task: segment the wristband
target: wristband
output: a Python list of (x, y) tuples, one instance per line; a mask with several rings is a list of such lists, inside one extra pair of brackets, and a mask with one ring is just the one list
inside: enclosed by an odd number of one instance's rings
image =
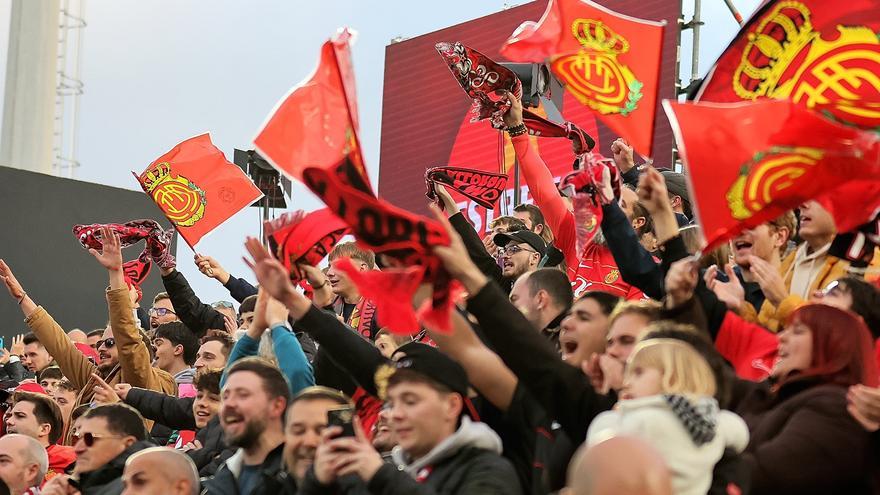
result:
[(521, 123), (511, 127), (508, 127), (507, 131), (510, 137), (514, 137), (525, 134), (529, 131), (528, 130), (524, 123)]
[(20, 299), (18, 299), (17, 304), (20, 305), (21, 305), (22, 301), (27, 297), (27, 292), (24, 292), (24, 290)]

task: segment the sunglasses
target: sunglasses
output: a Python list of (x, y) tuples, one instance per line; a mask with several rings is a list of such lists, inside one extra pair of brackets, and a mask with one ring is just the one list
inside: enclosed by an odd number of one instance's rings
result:
[(119, 439), (124, 437), (116, 436), (112, 436), (108, 435), (106, 436), (102, 435), (98, 435), (88, 432), (81, 435), (77, 435), (77, 441), (82, 440), (87, 447), (92, 447), (97, 440), (104, 439)]
[(170, 313), (171, 314), (176, 315), (176, 314), (173, 310), (166, 308), (151, 308), (149, 311), (149, 315), (152, 316), (164, 316)]
[(107, 339), (103, 339), (96, 342), (95, 347), (96, 350), (101, 348), (103, 344), (107, 349), (113, 348), (115, 345), (115, 339), (113, 338), (109, 338)]

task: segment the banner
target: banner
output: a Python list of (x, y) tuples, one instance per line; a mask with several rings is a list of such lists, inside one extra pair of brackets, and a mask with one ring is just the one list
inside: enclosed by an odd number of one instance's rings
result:
[(880, 40), (877, 35), (880, 30), (880, 10), (875, 0), (828, 1), (824, 0), (769, 1), (753, 15), (721, 56), (704, 81), (697, 97), (697, 101), (724, 102), (752, 101), (764, 98), (787, 99), (836, 121), (875, 131), (880, 128)]
[(265, 231), (271, 251), (289, 271), (292, 280), (297, 281), (304, 279), (304, 275), (299, 268), (298, 264), (304, 264), (316, 266), (327, 256), (332, 249), (349, 231), (348, 225), (326, 208), (307, 213), (302, 210), (285, 213), (274, 220), (265, 222)]
[(515, 62), (548, 62), (553, 72), (579, 101), (594, 111), (606, 125), (628, 141), (638, 153), (651, 157), (653, 139), (665, 21), (659, 22), (644, 20), (620, 14), (588, 0), (550, 0), (542, 17), (538, 22), (529, 21), (522, 24), (510, 37), (501, 49), (502, 55)]
[[(770, 100), (740, 104), (677, 103), (665, 100), (664, 107), (673, 127), (682, 158), (689, 171), (688, 178), (692, 201), (707, 242), (707, 252), (742, 231), (772, 219), (810, 199), (840, 205), (830, 209), (839, 231), (851, 230), (874, 216), (865, 212), (880, 201), (870, 184), (880, 184), (880, 139), (876, 134), (841, 125), (823, 118), (788, 101)], [(853, 214), (862, 209), (864, 216)]]
[(192, 249), (202, 238), (234, 215), (264, 196), (239, 167), (229, 162), (221, 151), (212, 143), (208, 133), (185, 140), (156, 160), (139, 176), (133, 172), (142, 188), (153, 200)]
[(494, 209), (498, 200), (505, 189), (508, 177), (507, 175), (457, 167), (432, 167), (426, 171), (427, 197), (432, 200), (436, 199), (435, 184), (441, 184), (447, 186), (474, 201), (481, 206), (488, 209)]

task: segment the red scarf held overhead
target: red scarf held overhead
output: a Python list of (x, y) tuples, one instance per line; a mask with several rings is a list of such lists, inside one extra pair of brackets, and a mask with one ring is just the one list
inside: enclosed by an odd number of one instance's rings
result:
[[(303, 178), (307, 186), (319, 195), (332, 211), (350, 226), (359, 245), (383, 254), (408, 268), (390, 268), (379, 271), (349, 273), (362, 295), (374, 302), (381, 324), (396, 334), (412, 334), (420, 329), (410, 303), (417, 289), (422, 282), (432, 284), (433, 292), (430, 308), (420, 310), (419, 315), (440, 331), (451, 331), (450, 314), (453, 304), (450, 278), (438, 259), (432, 253), (433, 246), (450, 245), (448, 233), (436, 222), (394, 206), (368, 193), (349, 180), (354, 170), (353, 163), (346, 158), (332, 170), (313, 168), (306, 169)], [(347, 270), (344, 262), (340, 269)], [(354, 271), (350, 261), (347, 266)]]
[(292, 280), (297, 281), (306, 278), (297, 265), (302, 264), (316, 266), (325, 258), (336, 243), (349, 232), (349, 226), (328, 209), (324, 208), (307, 214), (302, 210), (286, 213), (274, 220), (265, 222), (265, 230), (268, 237), (271, 250), (288, 270)]
[[(474, 115), (471, 122), (489, 119), (493, 128), (506, 129), (502, 117), (510, 107), (510, 102), (500, 91), (510, 92), (517, 98), (522, 98), (522, 84), (513, 71), (501, 65), (477, 51), (459, 42), (440, 42), (435, 47), (464, 91), (474, 101), (471, 111)], [(528, 110), (523, 109), (523, 122), (531, 134), (538, 136), (553, 137), (562, 137), (579, 141), (582, 152), (587, 152), (595, 146), (594, 139), (571, 122), (558, 124), (548, 120)]]
[(493, 209), (504, 190), (508, 176), (503, 174), (482, 171), (457, 167), (446, 166), (427, 169), (425, 177), (428, 190), (426, 194), (429, 199), (436, 200), (435, 183), (450, 187), (464, 196), (469, 198), (484, 208)]
[(134, 220), (121, 224), (102, 224), (74, 225), (73, 233), (82, 246), (87, 249), (94, 249), (101, 251), (103, 247), (103, 241), (101, 231), (103, 227), (108, 227), (119, 235), (122, 248), (128, 247), (142, 240), (146, 241), (145, 247), (138, 259), (145, 263), (151, 259), (163, 268), (175, 268), (175, 260), (169, 249), (175, 230), (164, 230), (155, 220)]

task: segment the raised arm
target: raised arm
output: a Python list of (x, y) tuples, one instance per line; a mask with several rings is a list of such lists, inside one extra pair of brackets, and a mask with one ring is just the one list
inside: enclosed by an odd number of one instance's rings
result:
[(231, 297), (240, 303), (246, 298), (257, 293), (257, 288), (245, 280), (233, 276), (218, 262), (214, 258), (200, 254), (196, 254), (194, 260), (200, 272), (206, 276), (214, 279), (221, 283), (229, 292)]
[(578, 442), (584, 439), (590, 419), (600, 412), (611, 407), (611, 401), (599, 396), (581, 370), (567, 364), (561, 360), (552, 344), (541, 336), (521, 313), (513, 306), (496, 285), (490, 282), (462, 252), (464, 248), (444, 217), (437, 215), (449, 231), (451, 242), (450, 246), (436, 246), (433, 253), (441, 259), (448, 272), (462, 283), (469, 294), (468, 309), (477, 319), (485, 336), (503, 361), (544, 408), (548, 416), (557, 420), (571, 437)]
[(291, 316), (296, 322), (296, 328), (306, 330), (329, 355), (339, 365), (369, 393), (376, 394), (373, 378), (377, 367), (386, 361), (376, 348), (338, 320), (335, 315), (319, 309), (293, 287), (286, 269), (255, 239), (249, 237), (246, 246), (254, 261), (246, 260), (256, 274), (262, 288), (282, 303), (289, 311)]
[(10, 268), (4, 261), (0, 258), (0, 275), (10, 295), (17, 303), (25, 317), (25, 322), (31, 330), (57, 362), (63, 373), (77, 389), (82, 389), (90, 379), (91, 374), (98, 369), (75, 347), (61, 327), (44, 308), (36, 305), (18, 281)]
[(161, 268), (162, 282), (170, 298), (175, 311), (180, 320), (194, 333), (200, 337), (204, 335), (208, 329), (215, 329), (226, 330), (224, 315), (209, 305), (202, 302), (194, 292), (183, 274), (173, 268)]
[(152, 367), (150, 353), (137, 327), (127, 285), (123, 277), (121, 248), (118, 235), (110, 229), (105, 227), (102, 232), (103, 245), (101, 253), (94, 249), (88, 250), (98, 262), (107, 269), (109, 278), (109, 287), (106, 294), (109, 309), (110, 323), (118, 350), (118, 359), (121, 369), (123, 381), (137, 387), (161, 391), (171, 394), (176, 394), (176, 386), (170, 374)]

